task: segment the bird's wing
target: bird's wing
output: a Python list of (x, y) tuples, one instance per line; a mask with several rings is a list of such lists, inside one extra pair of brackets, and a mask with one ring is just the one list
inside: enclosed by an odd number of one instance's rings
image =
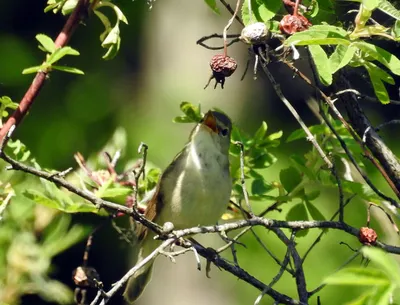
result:
[[(160, 212), (165, 203), (164, 204), (164, 199), (160, 191), (163, 187), (163, 181), (165, 181), (165, 178), (171, 174), (173, 169), (179, 170), (175, 167), (180, 165), (179, 159), (185, 156), (186, 146), (174, 159), (161, 176), (157, 185), (156, 190), (152, 198), (149, 202), (146, 208), (145, 215), (144, 213), (145, 218), (153, 222), (157, 222), (157, 216), (160, 215)], [(140, 241), (146, 237), (148, 229), (147, 227), (141, 224), (137, 224), (136, 233)]]

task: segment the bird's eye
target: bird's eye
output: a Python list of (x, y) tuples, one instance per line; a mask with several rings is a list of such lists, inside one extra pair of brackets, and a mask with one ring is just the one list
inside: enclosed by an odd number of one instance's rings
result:
[(224, 136), (224, 137), (228, 135), (229, 130), (226, 128), (222, 129), (221, 132), (222, 136)]

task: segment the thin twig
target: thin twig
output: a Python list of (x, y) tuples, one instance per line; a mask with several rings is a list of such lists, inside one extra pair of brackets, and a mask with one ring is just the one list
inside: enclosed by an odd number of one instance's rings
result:
[[(254, 303), (254, 305), (258, 305), (263, 297), (268, 291), (271, 287), (272, 288), (275, 283), (277, 283), (283, 274), (286, 269), (287, 271), (287, 265), (289, 264), (291, 255), (291, 249), (288, 245), (287, 250), (284, 259), (283, 259), (281, 267), (278, 273), (269, 284), (266, 289), (267, 290), (262, 291), (260, 295), (257, 298)], [(295, 235), (292, 235), (290, 242), (293, 243)]]
[[(302, 263), (304, 263), (305, 260), (311, 251), (320, 241), (322, 237), (326, 232), (326, 230), (322, 230), (322, 231), (311, 245), (308, 249), (304, 255), (302, 259)], [(356, 195), (357, 194), (353, 194), (352, 196), (347, 199), (343, 205), (343, 208), (348, 205), (351, 201)], [(338, 209), (333, 215), (330, 219), (330, 221), (334, 220), (336, 216), (340, 213), (340, 209)]]
[(385, 211), (382, 207), (377, 205), (373, 203), (370, 203), (368, 209), (368, 216), (367, 227), (369, 227), (370, 219), (370, 211), (371, 207), (374, 207), (379, 209), (384, 212), (387, 217), (391, 223), (395, 231), (399, 236), (399, 230), (396, 224), (393, 220), (390, 214)]
[(387, 196), (380, 191), (376, 187), (365, 173), (360, 167), (357, 162), (348, 148), (346, 144), (339, 134), (335, 129), (323, 111), (320, 111), (320, 113), (328, 127), (334, 134), (338, 140), (340, 144), (346, 153), (346, 154), (352, 163), (363, 178), (365, 181), (371, 188), (376, 194), (385, 200), (389, 201), (390, 203), (398, 208), (400, 207), (399, 203), (393, 199)]
[[(359, 251), (356, 251), (352, 256), (343, 263), (340, 267), (336, 269), (336, 272), (342, 269), (354, 260), (360, 253)], [(322, 284), (316, 288), (308, 293), (308, 298), (312, 297), (313, 295), (317, 293), (323, 288), (327, 285), (326, 284)]]
[(155, 259), (164, 249), (172, 244), (175, 240), (174, 238), (170, 238), (166, 240), (151, 253), (132, 268), (117, 282), (113, 284), (113, 288), (109, 290), (106, 294), (107, 298), (103, 298), (102, 303), (101, 301), (100, 305), (105, 305), (114, 294), (120, 289), (124, 286), (131, 276), (132, 276), (140, 269), (147, 264)]
[(264, 62), (262, 60), (261, 65), (262, 69), (269, 79), (276, 93), (280, 99), (285, 105), (292, 114), (299, 124), (303, 129), (307, 135), (307, 139), (312, 143), (323, 160), (327, 164), (328, 168), (332, 168), (333, 165), (322, 149), (317, 142), (315, 138), (309, 129), (303, 121), (297, 112), (294, 108), (286, 98), (280, 88), (280, 85), (276, 83), (275, 79), (269, 71)]
[(335, 163), (331, 170), (333, 175), (335, 178), (337, 182), (339, 194), (339, 220), (340, 222), (344, 222), (344, 196), (343, 189), (342, 185), (341, 180), (337, 172), (336, 166)]
[(11, 191), (7, 194), (6, 198), (5, 198), (0, 206), (0, 221), (2, 221), (3, 217), (4, 216), (2, 216), (9, 203), (11, 202), (11, 198), (16, 194), (12, 191)]
[(250, 213), (251, 217), (253, 214), (252, 209), (249, 201), (248, 194), (245, 183), (245, 173), (244, 166), (245, 168), (244, 157), (244, 144), (239, 141), (235, 142), (235, 143), (240, 149), (240, 167), (241, 171), (240, 180), (242, 188), (244, 198), (246, 205), (248, 209), (248, 213)]
[(235, 18), (239, 10), (240, 6), (241, 0), (237, 0), (236, 7), (234, 12), (232, 16), (229, 20), (227, 24), (224, 28), (223, 32), (224, 50), (224, 54), (225, 58), (228, 54), (227, 53), (227, 32), (231, 25), (232, 25), (233, 21)]
[(231, 15), (235, 15), (236, 20), (243, 26), (245, 26), (243, 22), (237, 14), (236, 15), (234, 11), (231, 7), (225, 0), (220, 0), (220, 1), (231, 14)]
[[(214, 34), (208, 35), (203, 37), (198, 40), (197, 40), (196, 44), (200, 45), (207, 49), (213, 50), (217, 50), (224, 49), (224, 46), (218, 47), (212, 47), (205, 44), (204, 41), (206, 41), (212, 38), (223, 38), (223, 35), (215, 33)], [(234, 44), (235, 43), (239, 42), (240, 40), (239, 38), (240, 34), (231, 34), (227, 35), (227, 38), (233, 38), (227, 45), (227, 47)]]
[[(353, 94), (357, 96), (357, 98), (367, 102), (375, 102), (373, 103), (379, 102), (380, 105), (379, 99), (375, 97), (368, 96), (364, 94), (362, 94), (358, 91), (354, 89), (345, 89), (337, 92), (333, 95), (338, 96), (347, 93)], [(400, 101), (391, 99), (390, 102), (390, 104), (396, 105), (400, 105)]]

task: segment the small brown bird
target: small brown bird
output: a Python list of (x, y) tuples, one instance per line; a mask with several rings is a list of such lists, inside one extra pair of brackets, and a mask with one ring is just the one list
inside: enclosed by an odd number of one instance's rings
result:
[[(174, 159), (161, 176), (154, 195), (149, 202), (145, 214), (146, 218), (162, 225), (166, 222), (172, 222), (177, 230), (192, 227), (199, 225), (212, 225), (216, 223), (226, 209), (229, 202), (232, 186), (229, 165), (229, 150), (232, 125), (231, 121), (225, 114), (215, 111), (209, 111), (191, 133), (189, 141), (184, 148)], [(132, 303), (139, 298), (151, 277), (153, 262), (150, 262), (136, 272), (129, 280), (123, 296), (128, 302)], [(144, 259), (161, 243), (154, 239), (154, 233), (149, 231), (146, 227), (139, 225), (137, 233), (140, 243), (140, 249), (137, 263)]]

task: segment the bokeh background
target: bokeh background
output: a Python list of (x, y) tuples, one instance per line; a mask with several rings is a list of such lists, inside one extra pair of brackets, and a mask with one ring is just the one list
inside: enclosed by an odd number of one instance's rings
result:
[[(192, 126), (188, 124), (174, 124), (171, 119), (180, 114), (179, 105), (183, 100), (202, 105), (203, 112), (215, 106), (225, 111), (246, 132), (252, 134), (264, 119), (268, 124), (270, 133), (283, 130), (284, 138), (299, 126), (277, 98), (266, 78), (260, 73), (255, 81), (250, 69), (244, 80), (240, 81), (249, 53), (245, 44), (236, 44), (229, 48), (229, 53), (239, 64), (236, 73), (226, 81), (225, 89), (203, 88), (210, 75), (209, 60), (216, 53), (196, 45), (196, 40), (212, 33), (221, 33), (229, 17), (221, 5), (221, 15), (216, 15), (201, 1), (154, 1), (151, 10), (145, 0), (115, 1), (128, 18), (129, 25), (121, 24), (121, 49), (116, 58), (110, 61), (100, 59), (105, 52), (100, 45), (99, 36), (104, 28), (94, 15), (78, 28), (69, 44), (82, 55), (63, 59), (63, 64), (74, 66), (84, 71), (84, 76), (56, 72), (51, 74), (30, 112), (13, 136), (25, 143), (42, 166), (62, 170), (71, 166), (77, 167), (73, 155), (78, 151), (87, 157), (98, 153), (118, 127), (124, 128), (128, 135), (128, 142), (121, 161), (138, 157), (137, 148), (141, 141), (149, 145), (149, 161), (164, 169), (186, 141)], [(10, 1), (0, 0), (0, 96), (6, 95), (18, 102), (33, 79), (32, 75), (21, 75), (23, 68), (38, 65), (43, 59), (43, 52), (37, 48), (36, 34), (43, 33), (55, 38), (67, 18), (43, 11), (46, 1)], [(153, 280), (137, 304), (252, 304), (260, 292), (212, 266), (211, 279), (206, 278), (203, 264), (203, 271), (197, 272), (194, 258), (190, 253), (178, 258), (175, 265), (163, 257), (157, 260)], [(118, 280), (131, 265), (129, 247), (110, 226), (105, 226), (95, 237), (89, 262), (99, 271), (106, 288)], [(347, 247), (338, 245), (341, 240), (357, 247), (357, 240), (342, 233), (329, 231), (304, 264), (309, 291), (318, 286), (324, 277), (335, 271), (352, 253)], [(243, 240), (247, 247), (238, 247), (239, 262), (242, 267), (266, 283), (270, 282), (279, 269), (272, 259), (265, 253), (249, 234)], [(271, 67), (285, 93), (308, 125), (319, 123), (305, 103), (311, 91), (277, 63)], [(72, 288), (71, 272), (81, 261), (85, 243), (81, 242), (55, 258), (51, 277), (59, 279)], [(304, 153), (312, 147), (305, 140), (282, 145), (273, 152), (280, 160), (264, 173), (269, 181), (278, 180), (280, 169), (288, 165), (288, 158), (293, 152)], [(360, 290), (341, 287), (327, 287), (320, 292), (322, 304), (342, 304), (352, 299)], [(377, 103), (364, 105), (375, 124), (399, 117), (398, 107), (390, 105), (383, 107)], [(356, 227), (366, 223), (366, 204), (357, 198), (348, 207), (345, 220)], [(326, 189), (317, 201), (320, 210), (328, 219), (337, 209), (337, 189)], [(286, 249), (274, 235), (262, 230), (257, 230), (264, 241), (277, 256), (283, 259)], [(297, 295), (294, 280), (286, 274), (274, 288), (293, 297)], [(94, 227), (105, 221), (101, 217), (85, 214), (72, 216), (75, 222)], [(396, 153), (399, 148), (397, 127), (390, 127), (382, 134)], [(316, 230), (297, 240), (299, 252), (303, 253), (319, 233)], [(387, 242), (398, 243), (388, 228), (378, 225), (376, 219), (374, 223)], [(363, 72), (357, 71), (353, 79), (368, 93), (373, 92), (366, 85)], [(48, 304), (36, 296), (24, 296), (22, 304)], [(200, 240), (211, 246), (223, 245), (221, 239), (202, 236)], [(388, 190), (377, 174), (370, 174), (381, 188)], [(280, 213), (276, 212), (269, 216), (284, 220), (287, 208)], [(394, 98), (398, 99), (398, 85), (388, 88)], [(235, 22), (229, 32), (238, 34), (242, 28)], [(307, 72), (307, 59), (302, 59), (299, 64)], [(260, 304), (274, 304), (267, 295)], [(116, 297), (111, 304), (123, 304), (122, 298)], [(261, 209), (269, 203), (257, 203), (255, 209)], [(211, 44), (222, 45), (218, 39)]]

